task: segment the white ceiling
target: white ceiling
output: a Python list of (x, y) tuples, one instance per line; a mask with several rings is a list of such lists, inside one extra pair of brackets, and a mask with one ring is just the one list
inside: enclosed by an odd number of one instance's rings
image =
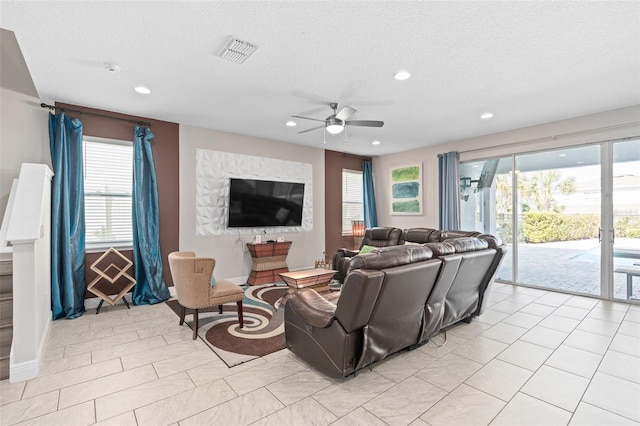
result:
[[(14, 31), (41, 99), (65, 102), (191, 125), (359, 154), (380, 155), (638, 104), (640, 100), (640, 1), (583, 2), (573, 1), (516, 2), (512, 1), (420, 1), (339, 1), (255, 1), (216, 2), (176, 1), (138, 2), (130, 1), (36, 2), (2, 0), (0, 27)], [(323, 146), (323, 130), (298, 135), (300, 130), (315, 126), (317, 122), (300, 120), (294, 129), (283, 125), (294, 114), (324, 119), (332, 113), (327, 104), (333, 101), (359, 109), (353, 119), (384, 120), (384, 128), (350, 127), (346, 144), (343, 135), (327, 137), (327, 144)], [(258, 45), (258, 51), (241, 66), (216, 56), (231, 35)], [(401, 83), (391, 76), (401, 68), (410, 71), (414, 77)], [(104, 62), (118, 63), (122, 71), (113, 75), (104, 69)], [(153, 91), (148, 97), (133, 92), (135, 85), (145, 85)], [(496, 115), (489, 121), (478, 117), (488, 110)], [(383, 143), (377, 147), (370, 144), (375, 138)]]

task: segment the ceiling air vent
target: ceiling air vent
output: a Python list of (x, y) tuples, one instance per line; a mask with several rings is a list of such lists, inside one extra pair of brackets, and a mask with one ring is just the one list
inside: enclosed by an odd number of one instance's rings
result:
[(235, 38), (231, 38), (219, 54), (219, 56), (223, 58), (233, 62), (242, 64), (257, 50), (258, 46), (254, 44)]

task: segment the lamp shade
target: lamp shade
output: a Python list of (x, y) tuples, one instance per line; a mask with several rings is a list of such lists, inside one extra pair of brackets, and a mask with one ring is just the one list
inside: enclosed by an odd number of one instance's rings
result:
[(365, 225), (363, 220), (353, 220), (352, 223), (352, 230), (353, 236), (360, 237), (364, 236), (365, 232)]

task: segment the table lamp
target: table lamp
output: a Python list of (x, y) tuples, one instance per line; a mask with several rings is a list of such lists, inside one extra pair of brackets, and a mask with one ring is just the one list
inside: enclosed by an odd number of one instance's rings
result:
[(361, 238), (364, 236), (365, 232), (365, 225), (363, 220), (353, 220), (352, 223), (352, 234), (354, 238), (355, 249), (357, 249), (359, 246)]

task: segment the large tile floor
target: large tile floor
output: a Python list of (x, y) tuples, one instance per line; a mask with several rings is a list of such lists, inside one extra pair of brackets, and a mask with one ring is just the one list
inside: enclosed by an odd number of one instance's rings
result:
[(400, 353), (345, 380), (332, 380), (314, 371), (287, 350), (229, 369), (200, 340), (192, 341), (190, 328), (178, 326), (178, 317), (164, 304), (127, 309), (119, 305), (95, 315), (90, 311), (77, 320), (53, 322), (44, 368), (38, 378), (20, 383), (0, 382), (1, 424), (76, 425), (204, 425), (213, 424), (236, 425), (486, 425), (640, 425), (640, 307), (501, 284), (494, 285), (488, 311), (470, 324), (459, 324), (448, 331), (445, 345), (443, 334), (415, 351)]

